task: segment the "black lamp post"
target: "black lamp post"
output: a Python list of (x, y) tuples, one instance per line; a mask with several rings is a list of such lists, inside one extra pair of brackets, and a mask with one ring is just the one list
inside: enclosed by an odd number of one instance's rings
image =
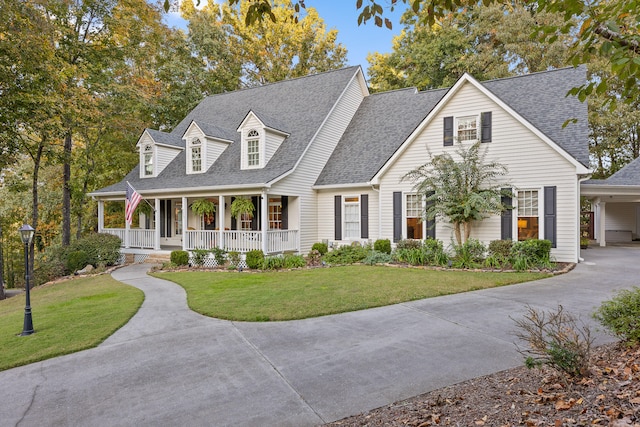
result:
[(29, 225), (25, 224), (19, 229), (22, 242), (24, 243), (25, 251), (25, 282), (26, 300), (23, 331), (20, 335), (25, 336), (30, 335), (34, 333), (30, 302), (30, 281), (29, 258), (29, 248), (36, 230)]

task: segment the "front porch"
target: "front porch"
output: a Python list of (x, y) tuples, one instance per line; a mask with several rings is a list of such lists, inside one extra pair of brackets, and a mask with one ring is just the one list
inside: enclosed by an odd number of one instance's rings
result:
[[(122, 241), (123, 252), (144, 254), (153, 251), (190, 250), (220, 248), (227, 252), (245, 253), (252, 250), (261, 250), (266, 254), (274, 254), (300, 251), (300, 237), (298, 227), (298, 215), (289, 215), (298, 211), (298, 198), (279, 195), (269, 195), (265, 192), (259, 195), (235, 196), (225, 195), (206, 197), (214, 206), (213, 212), (198, 215), (193, 208), (195, 202), (204, 199), (200, 197), (160, 198), (151, 199), (147, 197), (139, 204), (134, 216), (133, 225), (126, 223), (124, 227), (105, 226), (105, 200), (98, 200), (98, 232), (117, 235)], [(250, 200), (254, 208), (253, 212), (232, 217), (230, 208), (237, 196)]]

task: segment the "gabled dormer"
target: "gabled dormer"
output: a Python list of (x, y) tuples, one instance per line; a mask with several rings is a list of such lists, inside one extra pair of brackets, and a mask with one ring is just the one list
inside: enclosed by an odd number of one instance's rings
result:
[(266, 165), (282, 143), (289, 135), (277, 121), (263, 114), (259, 114), (252, 110), (244, 118), (237, 130), (240, 134), (241, 140), (241, 169), (258, 169), (262, 168)]
[(234, 132), (212, 125), (200, 122), (192, 121), (184, 133), (182, 137), (186, 145), (186, 174), (193, 174), (204, 173), (218, 158), (225, 149), (233, 142)]
[(164, 169), (183, 149), (175, 139), (169, 134), (150, 129), (146, 129), (138, 140), (137, 147), (139, 151), (140, 171), (140, 178), (152, 178), (158, 176)]

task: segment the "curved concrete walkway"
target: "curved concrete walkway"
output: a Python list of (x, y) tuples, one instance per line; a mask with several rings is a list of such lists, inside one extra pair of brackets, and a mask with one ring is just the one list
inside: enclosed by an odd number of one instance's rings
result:
[[(0, 372), (0, 426), (127, 426), (131, 425), (168, 426), (183, 425), (194, 426), (312, 426), (339, 419), (447, 385), (523, 364), (514, 344), (512, 317), (520, 317), (527, 304), (537, 308), (555, 309), (559, 303), (591, 324), (590, 313), (617, 290), (639, 285), (640, 247), (613, 247), (584, 250), (585, 261), (569, 274), (540, 281), (307, 320), (271, 323), (248, 323), (223, 321), (198, 315), (187, 308), (185, 293), (180, 286), (147, 276), (147, 265), (134, 265), (115, 271), (112, 277), (144, 290), (147, 299), (132, 320), (97, 348)], [(599, 331), (598, 342), (612, 340)]]

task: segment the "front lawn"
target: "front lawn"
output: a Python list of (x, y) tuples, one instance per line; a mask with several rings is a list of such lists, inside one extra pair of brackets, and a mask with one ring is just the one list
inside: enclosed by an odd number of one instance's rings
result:
[(97, 346), (127, 322), (138, 310), (145, 298), (142, 291), (117, 281), (109, 275), (91, 276), (36, 288), (31, 291), (31, 300), (32, 314), (35, 333), (24, 337), (19, 336), (23, 327), (25, 294), (0, 301), (0, 371), (61, 355), (75, 352)]
[(276, 321), (300, 319), (365, 309), (438, 296), (507, 285), (549, 277), (548, 274), (524, 272), (520, 273), (503, 273), (435, 270), (378, 266), (354, 265), (340, 267), (322, 268), (277, 272), (171, 272), (153, 273), (155, 277), (170, 280), (182, 286), (187, 291), (189, 308), (206, 316), (223, 319), (243, 321)]

